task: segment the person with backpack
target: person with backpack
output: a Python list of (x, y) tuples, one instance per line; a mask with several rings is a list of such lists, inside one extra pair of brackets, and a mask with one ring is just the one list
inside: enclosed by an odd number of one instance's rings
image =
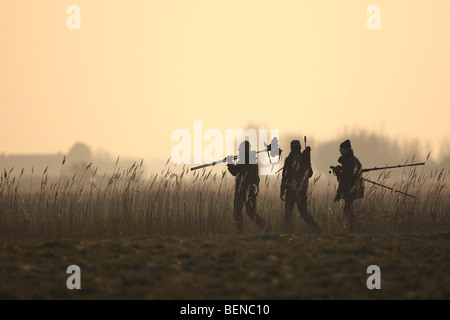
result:
[(340, 150), (341, 156), (338, 160), (342, 167), (342, 170), (338, 177), (339, 184), (334, 201), (337, 202), (341, 199), (345, 199), (344, 213), (348, 220), (349, 227), (349, 231), (352, 232), (356, 223), (353, 211), (354, 200), (364, 198), (364, 182), (362, 178), (362, 167), (361, 163), (357, 157), (355, 157), (350, 140), (348, 139), (340, 144)]
[(293, 140), (290, 145), (291, 149), (290, 153), (285, 161), (282, 173), (282, 178), (280, 192), (280, 199), (285, 202), (284, 227), (284, 232), (291, 233), (295, 231), (295, 220), (293, 216), (293, 209), (296, 203), (302, 217), (306, 223), (310, 225), (315, 233), (321, 232), (321, 229), (312, 216), (308, 214), (307, 205), (307, 201), (309, 181), (313, 174), (313, 171), (311, 166), (310, 155), (311, 148), (308, 145), (302, 153), (301, 150), (301, 145), (299, 140)]

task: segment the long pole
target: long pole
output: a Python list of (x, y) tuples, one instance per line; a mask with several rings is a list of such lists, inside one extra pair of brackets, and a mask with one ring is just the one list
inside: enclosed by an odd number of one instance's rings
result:
[(383, 167), (377, 167), (365, 169), (362, 169), (361, 173), (362, 172), (367, 172), (377, 170), (391, 169), (394, 168), (407, 167), (412, 166), (425, 165), (425, 162), (420, 163), (408, 164), (403, 165), (399, 165)]
[[(214, 165), (223, 163), (227, 161), (227, 158), (223, 158), (225, 159), (215, 161), (210, 163), (209, 163), (194, 167), (191, 168), (191, 171), (206, 167), (210, 166), (214, 166)], [(267, 151), (267, 147), (266, 149), (255, 152), (257, 153), (263, 152)], [(236, 155), (232, 157), (234, 160), (238, 159), (238, 156)]]
[(411, 197), (415, 199), (416, 199), (416, 197), (407, 193), (397, 190), (396, 190), (392, 188), (378, 183), (365, 178), (362, 178), (363, 180), (373, 184), (376, 185), (383, 187), (398, 193)]

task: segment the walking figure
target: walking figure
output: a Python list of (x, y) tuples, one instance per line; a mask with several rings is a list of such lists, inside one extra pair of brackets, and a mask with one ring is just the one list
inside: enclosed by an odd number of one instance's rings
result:
[(354, 217), (353, 208), (354, 201), (364, 197), (364, 182), (362, 178), (362, 166), (358, 158), (354, 154), (350, 140), (347, 139), (340, 144), (340, 150), (341, 156), (338, 160), (342, 167), (341, 171), (338, 177), (339, 184), (334, 201), (337, 202), (341, 199), (345, 199), (344, 213), (348, 220), (349, 228), (350, 233), (354, 230), (354, 226), (356, 222)]
[(310, 159), (311, 147), (306, 147), (303, 153), (301, 151), (301, 145), (299, 140), (293, 140), (290, 145), (291, 147), (291, 151), (285, 162), (282, 173), (282, 179), (280, 193), (281, 200), (285, 201), (284, 232), (291, 233), (295, 231), (295, 219), (293, 219), (293, 207), (296, 204), (304, 221), (311, 226), (314, 232), (319, 233), (321, 229), (307, 210), (307, 197), (309, 181), (313, 174)]
[(260, 180), (259, 175), (259, 169), (257, 161), (256, 152), (251, 152), (251, 146), (248, 141), (244, 141), (239, 145), (238, 156), (238, 160), (236, 164), (234, 164), (233, 156), (227, 156), (228, 170), (235, 178), (234, 211), (234, 221), (236, 228), (239, 233), (243, 233), (243, 217), (242, 213), (244, 205), (249, 218), (265, 232), (269, 231), (270, 227), (257, 212), (257, 205), (256, 201), (259, 191), (259, 184)]

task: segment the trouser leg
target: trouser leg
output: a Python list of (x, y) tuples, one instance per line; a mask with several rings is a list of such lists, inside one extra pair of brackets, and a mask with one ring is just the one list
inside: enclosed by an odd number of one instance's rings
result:
[(350, 198), (351, 199), (345, 199), (344, 213), (347, 218), (349, 226), (349, 231), (352, 232), (354, 228), (354, 222), (355, 224), (354, 218), (353, 207), (354, 199)]
[(307, 224), (311, 226), (314, 232), (318, 233), (322, 230), (321, 229), (312, 216), (308, 213), (307, 206), (307, 190), (301, 190), (297, 199), (297, 206), (299, 210), (302, 217)]
[(244, 232), (243, 231), (242, 211), (244, 202), (243, 198), (238, 194), (235, 195), (234, 206), (234, 210), (233, 221), (235, 226), (235, 230), (240, 233)]
[(293, 217), (293, 209), (295, 202), (295, 196), (293, 192), (289, 190), (286, 191), (285, 205), (284, 226), (284, 232), (289, 233), (290, 233), (294, 232), (295, 228), (295, 220)]
[(264, 232), (268, 231), (267, 229), (267, 225), (263, 218), (257, 213), (256, 199), (256, 195), (249, 195), (249, 196), (246, 202), (245, 202), (247, 214), (252, 221), (261, 228)]

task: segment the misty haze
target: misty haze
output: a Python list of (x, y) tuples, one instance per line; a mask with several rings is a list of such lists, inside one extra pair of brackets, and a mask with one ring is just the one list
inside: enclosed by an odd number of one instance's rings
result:
[[(450, 1), (342, 1), (254, 0), (236, 1), (198, 0), (181, 1), (101, 0), (54, 1), (0, 0), (0, 107), (2, 117), (0, 155), (0, 300), (102, 299), (153, 300), (145, 312), (170, 319), (221, 316), (231, 309), (254, 318), (281, 319), (308, 314), (307, 310), (291, 301), (315, 300), (450, 299), (450, 137), (449, 120), (450, 30)], [(233, 153), (226, 149), (248, 129), (248, 140), (235, 142)], [(18, 314), (12, 303), (11, 314)]]
[[(161, 171), (168, 166), (173, 166), (168, 155), (166, 160), (136, 158), (124, 157), (100, 150), (93, 152), (90, 146), (84, 143), (76, 143), (66, 153), (46, 154), (28, 154), (16, 155), (3, 153), (0, 157), (0, 168), (14, 176), (19, 175), (23, 170), (21, 186), (25, 191), (29, 189), (30, 177), (33, 173), (35, 178), (41, 176), (45, 171), (50, 180), (59, 179), (60, 175), (80, 177), (89, 165), (90, 170), (97, 168), (97, 178), (103, 176), (110, 177), (117, 169), (127, 169), (135, 163), (143, 162), (142, 167), (145, 176), (149, 177)], [(336, 166), (339, 155), (338, 149), (341, 140), (348, 138), (352, 140), (355, 153), (365, 168), (401, 165), (416, 162), (426, 162), (426, 172), (450, 168), (450, 144), (441, 145), (439, 161), (426, 158), (434, 152), (423, 148), (419, 141), (414, 141), (402, 143), (384, 136), (359, 130), (347, 135), (341, 135), (341, 138), (317, 144), (314, 137), (309, 137), (307, 143), (312, 149), (311, 163), (316, 175), (321, 175), (321, 179), (326, 179), (329, 174), (331, 164)], [(303, 136), (285, 135), (281, 134), (280, 148), (283, 150), (280, 165), (282, 167), (284, 159), (289, 153), (289, 142), (294, 139), (301, 140), (304, 149)], [(390, 169), (388, 171), (391, 181), (397, 181), (405, 169)], [(218, 165), (207, 169), (218, 173), (225, 168)], [(382, 171), (378, 171), (371, 176), (378, 176)], [(196, 165), (185, 165), (185, 167), (192, 167)], [(65, 166), (61, 164), (65, 158)], [(90, 176), (86, 173), (84, 179)]]

